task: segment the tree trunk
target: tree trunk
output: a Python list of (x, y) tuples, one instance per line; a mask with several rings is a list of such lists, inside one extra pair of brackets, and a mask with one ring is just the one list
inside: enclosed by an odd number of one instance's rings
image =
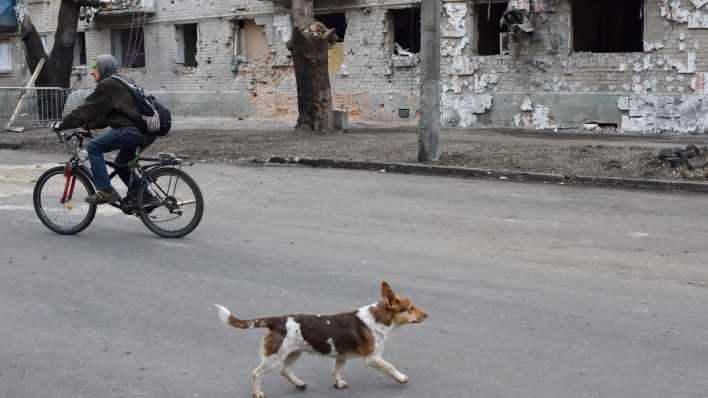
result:
[[(45, 58), (46, 62), (35, 83), (36, 87), (52, 87), (69, 88), (74, 56), (74, 49), (81, 6), (95, 6), (99, 5), (99, 0), (62, 0), (60, 7), (54, 45), (50, 55), (46, 54), (40, 37), (24, 5), (20, 3), (17, 14), (21, 29), (21, 36), (25, 49), (25, 59), (30, 72), (34, 73), (41, 59)], [(39, 117), (43, 120), (55, 120), (60, 119), (66, 98), (66, 93), (60, 95), (54, 92), (46, 91), (37, 91), (37, 108), (40, 112)]]
[(291, 10), (293, 21), (293, 34), (288, 46), (292, 53), (295, 70), (297, 86), (299, 118), (295, 129), (325, 133), (334, 131), (332, 98), (328, 67), (328, 53), (329, 45), (337, 39), (334, 30), (327, 29), (324, 25), (314, 20), (314, 7), (313, 0), (293, 0)]
[(32, 74), (40, 61), (44, 57), (47, 61), (36, 83), (37, 87), (54, 87), (69, 88), (74, 56), (74, 48), (81, 6), (99, 6), (99, 0), (62, 0), (60, 7), (54, 45), (51, 54), (47, 56), (38, 33), (29, 16), (19, 17), (21, 25), (21, 35), (25, 48), (25, 60)]

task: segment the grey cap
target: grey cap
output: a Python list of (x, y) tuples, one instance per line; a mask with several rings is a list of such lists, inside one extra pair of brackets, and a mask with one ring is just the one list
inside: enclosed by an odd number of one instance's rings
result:
[(108, 77), (117, 72), (119, 64), (116, 58), (109, 54), (107, 55), (101, 55), (97, 56), (92, 66), (94, 68), (98, 70), (100, 77), (100, 81)]

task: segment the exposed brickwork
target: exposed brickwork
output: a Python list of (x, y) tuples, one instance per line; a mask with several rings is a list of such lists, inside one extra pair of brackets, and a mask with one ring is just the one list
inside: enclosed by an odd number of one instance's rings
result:
[[(476, 52), (478, 30), (474, 4), (488, 4), (486, 0), (445, 0), (443, 15), (442, 63), (443, 119), (448, 127), (496, 125), (551, 129), (582, 126), (587, 123), (616, 124), (621, 131), (704, 133), (708, 127), (708, 55), (708, 4), (689, 0), (646, 0), (643, 12), (644, 52), (627, 53), (573, 52), (571, 0), (511, 0), (513, 5), (522, 9), (533, 5), (535, 35), (515, 34), (508, 55), (478, 56)], [(295, 79), (286, 43), (290, 29), (289, 17), (278, 1), (246, 0), (236, 1), (156, 0), (156, 11), (145, 19), (146, 67), (123, 72), (159, 95), (180, 115), (293, 118), (296, 111)], [(417, 58), (395, 56), (390, 10), (415, 5), (419, 0), (342, 0), (320, 3), (319, 13), (344, 12), (348, 23), (341, 68), (331, 75), (335, 107), (347, 110), (353, 118), (396, 121), (406, 112), (415, 119), (420, 86)], [(133, 18), (129, 15), (96, 18), (89, 24), (81, 23), (79, 29), (86, 32), (87, 59), (111, 51), (111, 29), (130, 27)], [(262, 28), (270, 50), (249, 62), (235, 55), (235, 27), (238, 19), (251, 19)], [(176, 24), (198, 23), (199, 38), (197, 56), (198, 67), (190, 68), (177, 64)], [(29, 2), (29, 11), (40, 32), (47, 34), (51, 48), (59, 0)], [(0, 74), (0, 86), (17, 86), (28, 78), (20, 44), (14, 36), (4, 38), (13, 41), (13, 73)], [(80, 76), (79, 85), (92, 85), (86, 75)]]

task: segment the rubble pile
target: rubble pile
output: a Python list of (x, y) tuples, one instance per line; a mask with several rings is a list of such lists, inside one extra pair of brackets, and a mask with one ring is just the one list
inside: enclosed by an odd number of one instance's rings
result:
[(701, 179), (708, 178), (708, 146), (698, 147), (694, 145), (689, 145), (685, 148), (666, 148), (661, 150), (657, 159), (669, 164), (671, 168), (678, 169), (682, 177), (690, 179)]

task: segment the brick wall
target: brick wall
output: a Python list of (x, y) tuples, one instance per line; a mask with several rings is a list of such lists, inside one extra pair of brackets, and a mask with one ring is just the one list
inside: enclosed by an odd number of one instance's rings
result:
[[(291, 28), (288, 12), (269, 1), (253, 0), (228, 1), (175, 0), (156, 0), (156, 11), (145, 18), (144, 29), (146, 64), (144, 68), (126, 69), (121, 72), (153, 92), (178, 114), (186, 116), (275, 117), (294, 119), (297, 113), (296, 86), (289, 53), (285, 46)], [(345, 1), (337, 0), (323, 3), (318, 12), (345, 12), (348, 26), (344, 44), (343, 68), (331, 77), (336, 108), (349, 110), (354, 118), (381, 120), (399, 120), (399, 109), (408, 109), (413, 118), (417, 108), (418, 66), (393, 67), (393, 47), (387, 9), (394, 7), (406, 7), (420, 0), (365, 0)], [(95, 17), (91, 23), (79, 22), (79, 30), (85, 32), (87, 59), (111, 52), (111, 29), (135, 27), (133, 15)], [(234, 19), (251, 19), (262, 28), (270, 48), (259, 57), (248, 62), (234, 56)], [(197, 68), (192, 68), (177, 64), (177, 48), (175, 24), (198, 23)], [(59, 0), (28, 3), (29, 12), (39, 32), (50, 36), (48, 43), (52, 47)], [(0, 85), (18, 85), (27, 75), (22, 56), (21, 45), (17, 44), (15, 69), (11, 75), (0, 75)], [(93, 86), (87, 70), (77, 70), (74, 81), (77, 86)]]
[[(690, 0), (671, 0), (676, 7), (669, 13), (664, 0), (646, 0), (644, 11), (644, 51), (628, 53), (602, 53), (574, 52), (572, 44), (572, 13), (570, 0), (535, 0), (535, 35), (517, 34), (510, 55), (481, 56), (475, 55), (475, 27), (474, 1), (445, 1), (443, 55), (444, 122), (451, 127), (468, 127), (484, 125), (500, 125), (530, 128), (550, 128), (581, 127), (587, 123), (615, 124), (623, 131), (648, 132), (704, 133), (708, 127), (708, 120), (705, 115), (708, 90), (704, 84), (708, 63), (708, 5), (698, 8)], [(529, 0), (516, 0), (522, 4)]]

